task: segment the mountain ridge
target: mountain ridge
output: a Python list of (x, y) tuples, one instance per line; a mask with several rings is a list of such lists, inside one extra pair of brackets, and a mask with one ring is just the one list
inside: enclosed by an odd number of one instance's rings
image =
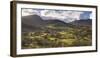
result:
[(53, 24), (55, 28), (56, 27), (69, 27), (82, 26), (87, 26), (85, 25), (91, 26), (92, 22), (92, 20), (87, 19), (89, 20), (76, 20), (72, 22), (68, 23), (66, 23), (63, 21), (56, 19), (52, 20), (48, 19), (49, 20), (43, 20), (40, 16), (36, 15), (29, 15), (31, 16), (26, 16), (22, 17), (22, 32), (31, 32), (37, 30), (42, 30), (42, 28), (46, 26), (51, 25)]

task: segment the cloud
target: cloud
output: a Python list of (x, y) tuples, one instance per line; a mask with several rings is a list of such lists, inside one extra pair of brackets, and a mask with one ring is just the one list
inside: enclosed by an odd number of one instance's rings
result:
[(68, 23), (69, 22), (75, 21), (76, 20), (80, 20), (80, 15), (84, 13), (83, 11), (79, 11), (65, 10), (52, 10), (46, 9), (48, 10), (44, 9), (46, 10), (42, 9), (41, 10), (37, 9), (22, 9), (22, 16), (33, 15), (37, 15), (41, 16), (41, 18), (45, 19), (45, 17), (47, 21), (49, 19), (53, 20), (57, 19)]
[(66, 17), (66, 18), (70, 18), (78, 20), (80, 20), (80, 15), (84, 12), (74, 11), (64, 11), (66, 12), (62, 12), (62, 15)]
[(39, 11), (38, 10), (28, 9), (22, 9), (22, 16), (34, 15), (39, 15)]
[(57, 11), (53, 10), (44, 10), (42, 11), (41, 12), (41, 16), (47, 17), (51, 17), (53, 19), (64, 19), (64, 16), (61, 16)]
[(75, 20), (80, 20), (80, 15), (84, 12), (76, 11), (63, 11), (59, 13), (59, 11), (53, 10), (42, 10), (41, 12), (41, 16), (46, 17), (51, 17), (53, 19), (57, 19), (67, 22), (71, 22)]

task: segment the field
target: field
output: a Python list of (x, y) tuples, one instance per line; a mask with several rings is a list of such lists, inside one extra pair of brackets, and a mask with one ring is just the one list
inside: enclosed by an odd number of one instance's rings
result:
[(67, 47), (82, 46), (91, 46), (92, 44), (92, 30), (90, 26), (79, 26), (68, 24), (70, 25), (67, 24), (62, 26), (61, 24), (61, 26), (57, 24), (48, 24), (48, 25), (36, 28), (38, 29), (32, 32), (22, 32), (22, 49), (26, 49), (37, 48), (48, 48), (63, 47)]

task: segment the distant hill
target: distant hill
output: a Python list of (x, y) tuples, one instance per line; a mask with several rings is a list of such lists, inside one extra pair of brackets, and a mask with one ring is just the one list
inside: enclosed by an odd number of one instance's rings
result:
[(80, 20), (76, 20), (72, 22), (68, 23), (66, 23), (63, 21), (61, 21), (57, 19), (51, 20), (52, 19), (44, 20), (39, 16), (37, 15), (31, 15), (27, 16), (23, 16), (22, 19), (22, 32), (26, 32), (39, 31), (40, 29), (40, 31), (44, 29), (47, 29), (49, 27), (47, 26), (54, 28), (58, 29), (56, 28), (64, 29), (62, 28), (66, 29), (67, 27), (70, 28), (76, 28), (82, 26), (90, 26), (91, 28), (92, 24), (92, 20), (91, 19), (83, 20), (84, 19)]
[(70, 23), (71, 24), (78, 26), (92, 26), (92, 20), (90, 19), (85, 20), (81, 19), (83, 20), (77, 20)]
[(40, 16), (36, 15), (31, 15), (29, 16), (23, 16), (22, 19), (22, 32), (29, 32), (37, 30), (42, 30), (42, 28), (48, 25), (52, 25), (52, 23), (55, 27), (58, 26), (65, 26), (66, 28), (67, 24), (67, 23), (64, 22), (56, 19), (54, 20), (43, 20)]
[(40, 26), (44, 24), (44, 20), (42, 20), (42, 18), (40, 16), (36, 15), (31, 15), (27, 16), (23, 16), (22, 19), (22, 23), (33, 26)]

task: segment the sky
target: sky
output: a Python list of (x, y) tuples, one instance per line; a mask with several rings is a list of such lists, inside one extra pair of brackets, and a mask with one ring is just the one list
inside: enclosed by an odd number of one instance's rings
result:
[(91, 17), (92, 11), (86, 11), (72, 10), (62, 10), (48, 9), (27, 9), (23, 8), (22, 11), (22, 16), (35, 15), (39, 15), (42, 19), (46, 20), (51, 19), (49, 20), (53, 20), (57, 19), (68, 23), (69, 22), (75, 21), (76, 20), (80, 20), (85, 19), (83, 20), (91, 19)]

